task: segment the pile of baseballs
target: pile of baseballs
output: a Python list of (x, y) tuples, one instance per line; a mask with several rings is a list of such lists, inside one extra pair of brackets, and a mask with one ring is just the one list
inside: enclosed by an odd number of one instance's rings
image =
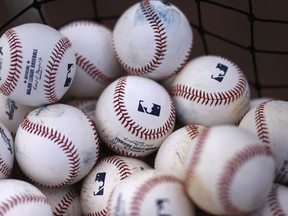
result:
[(245, 74), (237, 64), (225, 57), (214, 55), (206, 55), (190, 58), (193, 51), (193, 33), (189, 21), (181, 10), (167, 1), (144, 0), (130, 6), (118, 19), (113, 29), (91, 20), (76, 20), (56, 29), (45, 24), (28, 23), (8, 29), (0, 38), (0, 209), (0, 216), (9, 215), (87, 215), (128, 215), (179, 215), (184, 216), (205, 215), (288, 215), (287, 199), (288, 195), (288, 102), (271, 98), (251, 99), (249, 86)]

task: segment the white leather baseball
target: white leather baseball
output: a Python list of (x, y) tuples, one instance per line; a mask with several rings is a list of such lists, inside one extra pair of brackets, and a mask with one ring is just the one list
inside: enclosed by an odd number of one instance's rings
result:
[(187, 61), (191, 52), (193, 36), (192, 29), (186, 16), (174, 5), (165, 1), (155, 1), (143, 0), (133, 5), (124, 12), (116, 22), (113, 32), (113, 44), (117, 58), (126, 71), (131, 74), (144, 76), (156, 80), (162, 80), (171, 76), (180, 70)]
[(247, 80), (242, 71), (231, 61), (219, 56), (205, 55), (196, 58), (187, 63), (183, 69), (177, 74), (172, 84), (170, 92), (175, 103), (177, 119), (184, 124), (196, 124), (206, 126), (210, 126), (220, 124), (237, 124), (249, 109), (250, 91)]
[(30, 106), (38, 106), (58, 102), (69, 88), (73, 80), (75, 73), (75, 54), (70, 41), (54, 28), (40, 23), (27, 23), (7, 30), (0, 39), (0, 92), (14, 100), (22, 104)]
[(267, 216), (288, 215), (288, 208), (287, 204), (288, 196), (288, 188), (287, 186), (276, 183), (274, 183), (265, 201), (262, 206), (249, 216)]
[(270, 148), (276, 158), (277, 164), (275, 173), (275, 177), (274, 181), (283, 184), (288, 184), (288, 146), (287, 148), (288, 135), (286, 131), (288, 124), (288, 102), (279, 100), (269, 100), (259, 104), (248, 112), (240, 122), (239, 126), (246, 129), (250, 131), (258, 137), (266, 146)]
[(14, 141), (12, 136), (7, 127), (1, 122), (0, 123), (0, 179), (4, 179), (9, 177), (12, 172), (13, 167), (14, 163), (15, 152), (14, 149)]
[(90, 97), (97, 98), (107, 85), (123, 74), (123, 70), (117, 60), (112, 46), (112, 31), (105, 26), (94, 21), (86, 20), (78, 20), (69, 23), (60, 28), (59, 31), (70, 40), (75, 51), (76, 57), (76, 73), (72, 84), (67, 93), (70, 95), (78, 97)]
[(99, 145), (98, 136), (96, 132), (95, 127), (91, 120), (80, 110), (72, 106), (64, 104), (54, 104), (37, 108), (31, 111), (22, 121), (16, 133), (15, 142), (15, 155), (20, 168), (27, 177), (39, 185), (52, 188), (56, 188), (71, 185), (81, 180), (84, 176), (88, 174), (95, 164), (99, 155)]
[(193, 204), (184, 190), (182, 181), (174, 176), (169, 175), (154, 169), (149, 169), (141, 172), (135, 173), (129, 177), (123, 180), (117, 185), (114, 188), (109, 197), (107, 215), (136, 215), (140, 216), (155, 215), (170, 215), (193, 216), (195, 215), (194, 205)]
[(0, 216), (11, 216), (15, 215), (28, 216), (53, 216), (52, 209), (48, 199), (38, 188), (31, 184), (27, 182), (21, 180), (11, 179), (5, 179), (0, 181)]
[(252, 133), (247, 130), (231, 125), (219, 125), (207, 128), (201, 133), (190, 143), (184, 165), (186, 171), (185, 186), (187, 192), (195, 204), (205, 211), (214, 215), (245, 215), (255, 210), (263, 203), (271, 188), (273, 183), (275, 167), (275, 159), (269, 148), (262, 144), (260, 140)]
[(70, 185), (70, 186), (58, 188), (56, 188), (38, 187), (43, 194), (47, 197), (52, 208), (53, 214), (53, 215), (64, 216), (82, 216), (82, 208), (80, 202), (80, 198), (78, 190), (76, 185)]
[(130, 75), (121, 77), (116, 80), (108, 86), (105, 89), (100, 96), (96, 105), (95, 115), (97, 131), (107, 146), (117, 153), (127, 156), (132, 156), (136, 157), (145, 156), (154, 152), (158, 149), (162, 142), (173, 130), (175, 122), (175, 111), (173, 102), (170, 96), (163, 86), (162, 86), (155, 81), (144, 77)]
[(20, 123), (26, 114), (34, 109), (35, 107), (28, 106), (21, 104), (18, 102), (2, 94), (0, 94), (0, 122), (2, 122), (7, 128), (10, 132), (13, 137), (15, 136), (18, 126), (19, 128)]
[[(184, 180), (185, 174), (184, 168), (184, 164), (187, 149), (191, 142), (205, 127), (198, 125), (186, 125), (174, 131), (164, 140), (159, 148), (155, 157), (154, 164), (154, 168), (156, 169), (175, 176), (179, 178)], [(169, 160), (166, 159), (169, 158)]]
[(141, 160), (134, 158), (122, 156), (113, 155), (104, 158), (96, 164), (92, 170), (84, 179), (81, 188), (81, 192), (80, 197), (84, 215), (107, 215), (107, 211), (108, 201), (109, 196), (114, 187), (124, 179), (130, 176), (135, 173), (152, 168)]

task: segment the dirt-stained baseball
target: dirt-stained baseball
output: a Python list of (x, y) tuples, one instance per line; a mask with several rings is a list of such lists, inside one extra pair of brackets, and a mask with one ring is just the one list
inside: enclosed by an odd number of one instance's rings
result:
[(15, 153), (16, 159), (20, 168), (26, 176), (34, 182), (41, 186), (53, 188), (65, 187), (73, 184), (79, 181), (88, 174), (95, 164), (99, 155), (99, 143), (97, 134), (93, 123), (81, 110), (69, 105), (56, 103), (51, 105), (42, 106), (31, 111), (22, 121), (16, 133), (15, 142)]
[(116, 22), (113, 32), (113, 44), (117, 58), (126, 71), (131, 74), (143, 76), (156, 80), (162, 80), (171, 76), (179, 71), (187, 61), (190, 56), (192, 45), (193, 36), (192, 29), (187, 18), (181, 10), (174, 5), (166, 1), (142, 0), (126, 10)]
[(1, 93), (22, 104), (30, 106), (38, 106), (57, 102), (62, 98), (69, 88), (74, 78), (75, 72), (75, 61), (76, 63), (75, 53), (70, 41), (55, 29), (47, 25), (38, 23), (26, 23), (7, 30), (0, 38), (0, 91)]
[(175, 103), (177, 119), (184, 124), (197, 124), (205, 126), (210, 126), (220, 124), (237, 124), (247, 112), (249, 108), (250, 96), (250, 91), (248, 82), (242, 71), (234, 63), (227, 59), (219, 56), (209, 55), (205, 55), (196, 58), (187, 63), (183, 69), (177, 74), (172, 84), (170, 92)]

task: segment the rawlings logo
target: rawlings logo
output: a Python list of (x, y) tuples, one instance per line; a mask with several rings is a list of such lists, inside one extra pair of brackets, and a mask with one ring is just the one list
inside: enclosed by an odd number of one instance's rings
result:
[(0, 128), (0, 133), (5, 145), (7, 146), (7, 149), (10, 153), (11, 154), (13, 153), (11, 141), (7, 136), (3, 128), (1, 126)]
[(4, 113), (7, 114), (9, 120), (13, 120), (14, 119), (14, 115), (15, 111), (19, 108), (16, 106), (16, 102), (11, 99), (8, 98), (6, 101), (6, 105), (5, 105), (7, 109), (8, 110)]

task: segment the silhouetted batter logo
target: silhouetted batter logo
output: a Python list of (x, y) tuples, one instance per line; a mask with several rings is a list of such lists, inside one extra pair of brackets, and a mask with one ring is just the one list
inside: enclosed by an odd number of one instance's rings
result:
[(156, 116), (160, 116), (160, 114), (161, 106), (157, 104), (153, 103), (152, 102), (152, 106), (148, 106), (143, 100), (140, 100), (138, 106), (138, 111), (141, 112), (152, 115)]
[(64, 87), (68, 87), (70, 84), (72, 80), (71, 75), (72, 74), (70, 74), (72, 69), (74, 66), (74, 64), (68, 64), (66, 78), (65, 82)]
[(228, 68), (227, 66), (220, 63), (218, 63), (216, 67), (217, 71), (217, 75), (216, 76), (212, 75), (211, 74), (211, 78), (217, 80), (218, 82), (222, 82), (222, 81), (224, 78), (227, 72)]
[(157, 215), (160, 216), (170, 216), (170, 215), (167, 209), (168, 209), (167, 206), (168, 204), (169, 206), (169, 199), (165, 198), (167, 199), (157, 199), (156, 201)]
[(104, 189), (106, 174), (106, 172), (100, 172), (98, 173), (97, 173), (95, 178), (95, 182), (98, 183), (98, 190), (93, 192), (94, 197), (95, 196), (99, 195), (103, 195), (104, 193)]

